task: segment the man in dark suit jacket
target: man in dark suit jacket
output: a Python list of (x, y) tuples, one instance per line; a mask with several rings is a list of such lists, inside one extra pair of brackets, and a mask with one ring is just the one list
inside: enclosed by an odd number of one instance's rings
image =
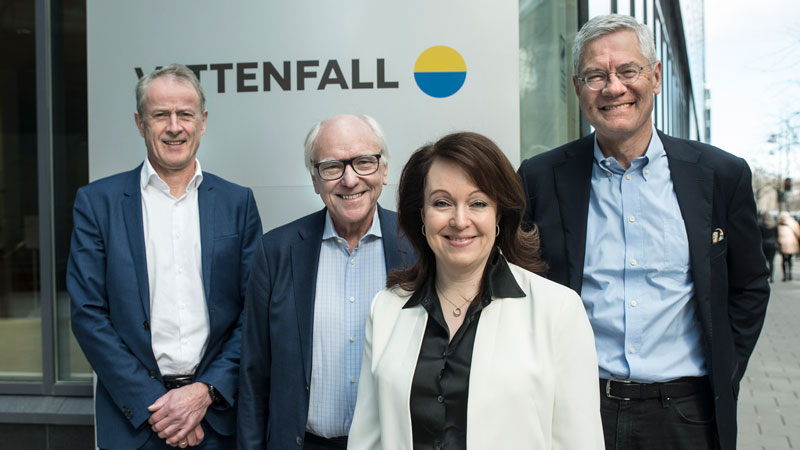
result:
[(384, 287), (386, 273), (413, 262), (413, 252), (407, 242), (398, 237), (396, 214), (379, 207), (377, 201), (388, 174), (386, 143), (379, 125), (371, 117), (343, 115), (315, 124), (306, 138), (305, 157), (315, 190), (321, 196), (326, 208), (266, 233), (257, 249), (246, 300), (238, 410), (239, 449), (325, 449), (346, 448), (346, 439), (354, 411), (367, 313), (372, 297)]
[(766, 265), (761, 249), (749, 167), (744, 160), (705, 144), (673, 138), (655, 130), (651, 120), (654, 95), (660, 92), (662, 66), (656, 59), (650, 30), (629, 16), (609, 15), (592, 18), (579, 32), (574, 45), (575, 87), (583, 113), (596, 129), (596, 133), (524, 161), (519, 170), (528, 199), (526, 221), (538, 225), (544, 256), (551, 266), (548, 277), (580, 293), (595, 333), (600, 373), (601, 408), (606, 444), (608, 450), (634, 448), (736, 449), (736, 399), (740, 381), (763, 324), (769, 293)]
[(72, 330), (97, 375), (95, 406), (98, 447), (120, 449), (187, 447), (202, 444), (206, 448), (228, 448), (235, 445), (235, 402), (238, 380), (242, 311), (249, 270), (262, 228), (252, 191), (200, 170), (196, 155), (207, 117), (202, 89), (195, 75), (185, 66), (171, 65), (143, 77), (137, 86), (136, 122), (147, 146), (147, 160), (136, 169), (93, 182), (78, 191), (74, 207), (74, 227), (66, 282), (72, 301)]

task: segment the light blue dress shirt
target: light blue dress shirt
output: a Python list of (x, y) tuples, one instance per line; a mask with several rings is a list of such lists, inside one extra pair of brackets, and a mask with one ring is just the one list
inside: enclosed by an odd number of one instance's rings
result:
[(316, 282), (313, 328), (312, 368), (307, 432), (328, 438), (348, 435), (355, 407), (365, 331), (365, 324), (371, 302), (376, 293), (385, 287), (386, 271), (379, 216), (376, 209), (371, 227), (351, 253), (346, 239), (339, 237), (334, 228), (330, 215), (326, 215)]
[(586, 242), (586, 248), (581, 296), (594, 332), (601, 378), (628, 379), (639, 382), (662, 382), (685, 376), (700, 376), (706, 373), (701, 331), (696, 312), (696, 304), (692, 299), (694, 287), (689, 268), (689, 249), (685, 226), (674, 189), (663, 145), (655, 130), (645, 155), (635, 159), (627, 170), (623, 169), (613, 157), (604, 157), (595, 139)]

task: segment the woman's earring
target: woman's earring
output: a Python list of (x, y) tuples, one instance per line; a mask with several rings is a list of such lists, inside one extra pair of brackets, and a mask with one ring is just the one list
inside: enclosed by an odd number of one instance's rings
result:
[(421, 228), (421, 231), (423, 236), (427, 236), (426, 233), (426, 229), (424, 223)]
[(496, 225), (496, 236), (499, 236), (500, 230), (499, 225), (500, 224)]

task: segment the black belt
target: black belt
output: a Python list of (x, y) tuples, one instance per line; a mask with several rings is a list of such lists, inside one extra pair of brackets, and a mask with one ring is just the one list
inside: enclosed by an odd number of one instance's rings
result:
[(602, 392), (609, 398), (620, 400), (639, 400), (661, 398), (666, 399), (684, 397), (707, 390), (709, 386), (708, 376), (701, 377), (683, 377), (668, 382), (646, 383), (639, 383), (622, 380), (613, 380), (600, 378), (600, 387)]
[(305, 432), (305, 442), (315, 444), (326, 446), (332, 448), (337, 448), (346, 449), (348, 440), (347, 436), (336, 437), (330, 438), (325, 438), (311, 433)]
[(165, 387), (170, 390), (186, 386), (193, 383), (194, 381), (193, 375), (167, 375), (162, 377), (162, 381)]

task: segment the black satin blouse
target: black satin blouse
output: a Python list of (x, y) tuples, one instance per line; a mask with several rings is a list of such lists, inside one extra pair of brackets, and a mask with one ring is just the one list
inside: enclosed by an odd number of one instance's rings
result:
[(525, 297), (524, 293), (515, 280), (503, 256), (496, 249), (491, 256), (484, 275), (483, 288), (479, 296), (479, 301), (473, 301), (465, 314), (464, 321), (451, 340), (434, 285), (435, 275), (431, 275), (420, 290), (414, 293), (403, 308), (408, 308), (420, 305), (428, 312), (428, 319), (411, 388), (410, 403), (413, 443), (415, 449), (466, 449), (468, 392), (470, 369), (477, 327), (482, 311), (491, 304), (493, 297), (502, 298)]

